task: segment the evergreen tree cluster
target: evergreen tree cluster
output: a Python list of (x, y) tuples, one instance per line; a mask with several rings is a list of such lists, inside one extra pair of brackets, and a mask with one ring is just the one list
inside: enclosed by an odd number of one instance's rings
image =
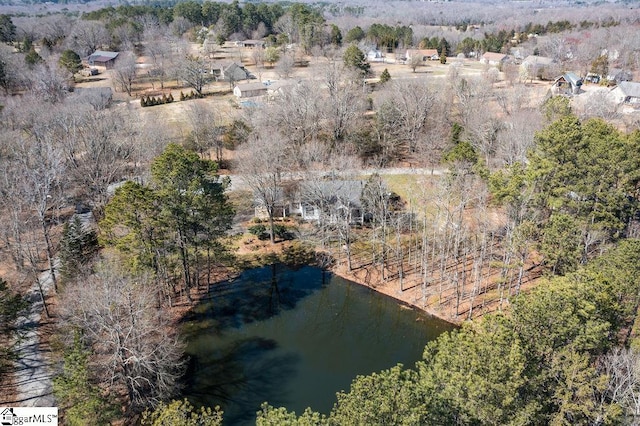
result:
[(185, 95), (181, 90), (180, 95), (180, 101), (182, 101), (194, 99), (199, 99), (204, 97), (204, 95), (203, 94), (199, 94), (192, 90), (191, 92)]
[(101, 241), (105, 246), (113, 248), (122, 255), (123, 262), (132, 273), (151, 273), (166, 284), (165, 295), (169, 301), (176, 295), (174, 277), (168, 276), (166, 271), (180, 271), (184, 290), (189, 300), (191, 288), (198, 284), (202, 276), (201, 271), (221, 263), (228, 255), (227, 250), (219, 241), (230, 226), (234, 213), (225, 193), (228, 183), (217, 176), (217, 163), (201, 159), (197, 153), (172, 143), (152, 163), (150, 185), (142, 185), (135, 182), (127, 182), (118, 189), (105, 208), (105, 216), (100, 223)]
[[(166, 94), (163, 94), (162, 97), (156, 97), (148, 96), (146, 97), (142, 96), (140, 102), (142, 107), (146, 107), (171, 103), (174, 101), (173, 95), (170, 93), (168, 97)], [(182, 94), (181, 95), (181, 100), (185, 100)]]

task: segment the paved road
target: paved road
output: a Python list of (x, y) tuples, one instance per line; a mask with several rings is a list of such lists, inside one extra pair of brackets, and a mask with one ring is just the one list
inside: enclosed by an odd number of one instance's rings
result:
[[(404, 175), (408, 174), (417, 175), (441, 175), (446, 172), (446, 169), (416, 168), (388, 168), (378, 169), (371, 168), (354, 171), (346, 172), (331, 172), (323, 171), (282, 173), (283, 179), (290, 179), (294, 180), (312, 177), (320, 177), (329, 175), (331, 173), (335, 173), (339, 176), (369, 176), (376, 173), (380, 175)], [(229, 191), (250, 190), (242, 176), (238, 174), (222, 175), (220, 177), (229, 177), (231, 181)]]
[[(17, 358), (15, 376), (17, 394), (16, 398), (18, 406), (25, 407), (49, 407), (56, 406), (56, 401), (53, 395), (53, 366), (51, 362), (50, 355), (41, 349), (39, 335), (41, 318), (44, 312), (44, 308), (37, 283), (33, 283), (26, 296), (29, 305), (17, 320), (16, 325), (18, 332), (18, 342), (16, 348)], [(43, 291), (47, 295), (54, 292), (53, 280), (48, 270), (40, 274), (39, 278)], [(92, 213), (76, 214), (85, 228), (94, 226), (95, 222)], [(59, 261), (55, 260), (54, 267), (56, 274), (59, 269)]]
[[(41, 316), (43, 315), (43, 306), (37, 283), (34, 283), (25, 297), (30, 304), (18, 319), (16, 323), (18, 331), (18, 343), (16, 349), (17, 358), (15, 375), (17, 394), (16, 398), (18, 407), (48, 407), (57, 406), (53, 394), (51, 361), (44, 354), (40, 347), (39, 329)], [(48, 271), (41, 274), (39, 278), (45, 294), (53, 293), (53, 282)]]

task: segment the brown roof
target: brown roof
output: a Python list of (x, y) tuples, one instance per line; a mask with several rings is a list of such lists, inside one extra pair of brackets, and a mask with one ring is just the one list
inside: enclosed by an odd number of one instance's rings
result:
[(411, 57), (415, 55), (420, 56), (426, 57), (430, 57), (436, 55), (438, 55), (438, 51), (435, 49), (409, 49), (411, 50), (407, 50), (407, 57)]
[(508, 57), (508, 55), (499, 53), (489, 52), (485, 52), (482, 57), (486, 60), (489, 61), (500, 62), (504, 60)]

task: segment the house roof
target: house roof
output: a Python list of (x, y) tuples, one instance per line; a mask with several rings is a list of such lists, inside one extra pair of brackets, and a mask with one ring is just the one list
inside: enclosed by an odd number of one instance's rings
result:
[(268, 87), (261, 82), (249, 82), (251, 83), (247, 83), (237, 84), (236, 87), (237, 88), (242, 91), (251, 91), (262, 90), (266, 91)]
[(533, 65), (549, 65), (555, 62), (556, 61), (552, 58), (542, 56), (530, 55), (523, 60), (523, 64), (525, 63)]
[(406, 51), (406, 56), (409, 58), (415, 55), (416, 56), (423, 56), (430, 57), (436, 55), (438, 55), (438, 51), (435, 49), (410, 49)]
[(106, 51), (96, 50), (95, 52), (88, 57), (88, 60), (92, 62), (107, 62), (116, 58), (119, 54), (119, 52)]
[(352, 206), (360, 208), (362, 191), (364, 186), (364, 182), (359, 180), (332, 180), (330, 181), (324, 181), (306, 182), (301, 185), (301, 191), (305, 196), (308, 201), (315, 202), (321, 199), (330, 202), (334, 202), (339, 201), (343, 203), (348, 203)]
[(620, 68), (611, 68), (607, 74), (607, 78), (612, 79), (616, 79), (618, 78), (627, 80), (631, 79), (631, 73), (627, 71)]
[(296, 83), (295, 81), (291, 80), (282, 80), (272, 81), (263, 82), (263, 83), (267, 88), (270, 91), (276, 91), (284, 87), (291, 86)]
[(508, 58), (508, 55), (499, 53), (489, 52), (485, 52), (482, 57), (486, 60), (491, 61), (500, 62)]
[(210, 67), (213, 70), (227, 70), (233, 67), (243, 68), (243, 66), (233, 61), (215, 61), (211, 62)]
[(624, 96), (629, 97), (640, 98), (640, 83), (636, 82), (624, 81), (626, 82), (620, 82), (617, 86), (623, 94)]
[(576, 74), (572, 72), (568, 72), (563, 75), (563, 76), (566, 81), (571, 83), (574, 86), (581, 86), (582, 84), (582, 79)]

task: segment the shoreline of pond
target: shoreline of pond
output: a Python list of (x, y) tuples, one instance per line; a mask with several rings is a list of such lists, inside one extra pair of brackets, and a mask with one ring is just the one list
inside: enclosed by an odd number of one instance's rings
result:
[[(417, 310), (427, 315), (438, 319), (457, 327), (461, 326), (465, 319), (457, 320), (440, 312), (420, 306), (419, 304), (412, 300), (408, 293), (399, 293), (392, 288), (398, 285), (398, 280), (391, 280), (384, 282), (367, 282), (352, 271), (347, 271), (343, 265), (327, 268), (328, 272), (361, 286), (368, 288), (375, 292), (389, 297), (393, 299), (400, 305), (406, 308)], [(192, 295), (193, 301), (191, 305), (179, 303), (173, 306), (172, 310), (176, 311), (178, 322), (184, 320), (189, 314), (193, 308), (203, 301), (209, 299), (210, 294), (218, 284), (236, 279), (245, 269), (238, 270), (231, 270), (217, 274), (216, 281), (207, 286), (197, 290)]]
[(376, 292), (390, 297), (403, 306), (411, 309), (415, 309), (425, 314), (443, 321), (456, 327), (460, 327), (465, 320), (452, 318), (443, 313), (435, 311), (419, 305), (416, 301), (412, 299), (409, 292), (399, 292), (393, 288), (399, 286), (399, 280), (395, 279), (385, 281), (377, 280), (369, 282), (359, 276), (357, 271), (348, 271), (345, 265), (338, 265), (328, 269), (334, 274), (344, 279), (370, 289)]

